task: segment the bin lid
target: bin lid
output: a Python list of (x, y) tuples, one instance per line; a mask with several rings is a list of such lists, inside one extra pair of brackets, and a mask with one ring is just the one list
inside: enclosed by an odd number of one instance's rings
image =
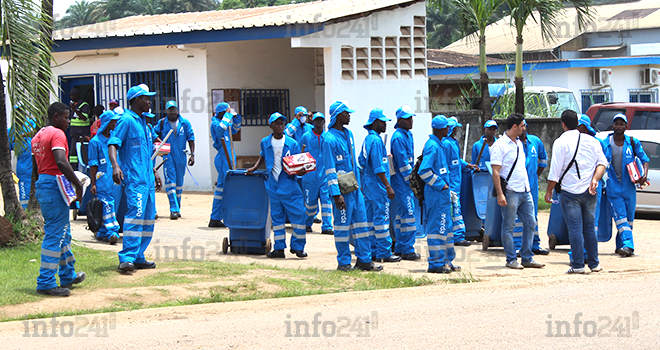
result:
[(473, 193), (477, 217), (485, 221), (487, 209), (487, 203), (488, 199), (492, 192), (492, 176), (488, 172), (482, 171), (480, 172), (474, 172), (472, 175)]
[(245, 175), (245, 170), (229, 170), (226, 174), (223, 195), (223, 213), (224, 223), (231, 228), (259, 229), (264, 228), (268, 220), (269, 212), (269, 197), (265, 185), (265, 181), (269, 175), (264, 171), (256, 171), (251, 175)]

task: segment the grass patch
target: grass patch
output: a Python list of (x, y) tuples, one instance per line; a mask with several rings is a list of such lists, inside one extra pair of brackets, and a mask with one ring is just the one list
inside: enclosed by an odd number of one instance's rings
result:
[(471, 272), (466, 272), (460, 271), (462, 272), (453, 273), (444, 277), (443, 281), (449, 284), (450, 284), (473, 283), (478, 282), (481, 280), (473, 276)]
[(544, 190), (539, 190), (538, 199), (538, 209), (539, 211), (546, 210), (550, 211), (552, 203), (549, 203), (545, 202), (545, 197), (546, 191)]

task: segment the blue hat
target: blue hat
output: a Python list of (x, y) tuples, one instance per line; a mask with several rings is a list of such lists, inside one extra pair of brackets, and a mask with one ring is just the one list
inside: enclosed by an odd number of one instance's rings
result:
[(276, 112), (272, 114), (271, 115), (269, 118), (269, 125), (279, 119), (283, 119), (285, 124), (287, 122), (287, 118), (278, 112)]
[(578, 125), (583, 125), (587, 128), (590, 135), (594, 136), (596, 135), (596, 131), (591, 127), (591, 121), (589, 117), (585, 114), (581, 114), (578, 121)]
[(298, 115), (296, 114), (303, 112), (301, 113), (306, 114), (308, 113), (307, 109), (303, 106), (299, 106), (295, 108), (295, 110), (294, 115)]
[(139, 84), (139, 85), (131, 87), (127, 92), (127, 99), (129, 102), (133, 99), (137, 97), (145, 95), (147, 96), (151, 96), (156, 95), (156, 92), (151, 92), (149, 91), (149, 87), (145, 84)]
[(315, 120), (319, 118), (325, 119), (325, 118), (324, 114), (320, 112), (315, 112), (317, 113), (314, 113), (312, 120)]
[(117, 120), (121, 118), (121, 114), (117, 114), (112, 111), (104, 111), (100, 116), (101, 125), (98, 130), (96, 134), (101, 134), (106, 128), (112, 120)]
[(435, 129), (442, 129), (447, 127), (448, 125), (448, 119), (443, 115), (436, 115), (432, 120), (432, 128)]
[(412, 108), (408, 105), (404, 105), (402, 106), (396, 110), (396, 118), (399, 119), (406, 119), (417, 115), (413, 113)]
[(353, 113), (356, 111), (352, 109), (350, 109), (348, 101), (342, 100), (338, 100), (331, 105), (329, 109), (331, 116), (330, 122), (328, 126), (330, 128), (332, 128), (336, 121), (336, 119), (337, 115), (344, 111), (348, 112), (349, 113)]
[(150, 112), (143, 112), (142, 115), (148, 118), (154, 118), (155, 116), (155, 114), (154, 114), (149, 111)]
[(178, 108), (178, 105), (175, 100), (171, 100), (166, 103), (165, 108), (166, 110), (172, 107), (174, 107)]
[(391, 120), (384, 115), (383, 109), (377, 108), (375, 108), (370, 112), (368, 120), (364, 127), (367, 130), (368, 126), (372, 125), (375, 120), (380, 120), (386, 122)]
[(457, 117), (453, 116), (447, 119), (454, 121), (455, 123), (454, 127), (462, 127), (463, 125), (458, 121)]
[(616, 119), (620, 119), (624, 120), (624, 122), (628, 123), (628, 121), (626, 115), (621, 113), (619, 113), (615, 115), (612, 120), (612, 122), (613, 124)]
[(484, 128), (495, 127), (498, 129), (498, 125), (495, 121), (491, 119), (491, 120), (486, 121), (484, 125)]
[(215, 112), (216, 114), (222, 112), (227, 111), (225, 110), (229, 109), (229, 104), (225, 102), (220, 102), (222, 103), (218, 103), (215, 108)]

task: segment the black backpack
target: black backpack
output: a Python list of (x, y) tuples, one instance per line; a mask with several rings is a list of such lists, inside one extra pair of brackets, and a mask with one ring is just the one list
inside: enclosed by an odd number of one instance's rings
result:
[(88, 229), (96, 234), (101, 227), (102, 227), (103, 223), (103, 205), (102, 201), (95, 197), (87, 203), (87, 219)]
[(420, 204), (424, 201), (424, 189), (425, 183), (419, 175), (418, 173), (421, 163), (423, 159), (423, 155), (420, 155), (415, 163), (410, 176), (410, 186), (416, 198), (419, 200)]

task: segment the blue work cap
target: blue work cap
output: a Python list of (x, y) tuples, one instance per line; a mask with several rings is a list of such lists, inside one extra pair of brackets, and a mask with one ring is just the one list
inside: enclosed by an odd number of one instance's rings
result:
[(110, 123), (113, 120), (117, 120), (121, 118), (121, 114), (117, 114), (112, 111), (106, 111), (102, 113), (100, 117), (101, 125), (98, 130), (96, 134), (101, 134), (106, 128)]
[(172, 107), (178, 108), (178, 104), (173, 100), (171, 100), (166, 103), (165, 108), (166, 110)]
[(581, 114), (578, 121), (578, 125), (583, 125), (587, 128), (590, 135), (594, 136), (596, 135), (596, 131), (591, 127), (591, 121), (589, 117), (585, 114)]
[(396, 118), (399, 119), (406, 119), (417, 115), (413, 113), (412, 108), (408, 105), (404, 105), (402, 106), (396, 110)]
[(368, 129), (368, 126), (372, 125), (375, 120), (380, 120), (386, 122), (390, 121), (392, 119), (387, 118), (384, 114), (384, 113), (383, 109), (377, 108), (375, 108), (370, 112), (369, 117), (367, 122), (364, 126), (365, 129)]
[(127, 99), (129, 102), (133, 99), (143, 95), (150, 96), (156, 95), (156, 92), (151, 92), (149, 91), (149, 87), (145, 84), (141, 84), (132, 87), (128, 90), (127, 95)]
[(148, 118), (154, 118), (155, 116), (155, 114), (151, 113), (151, 110), (147, 111), (149, 112), (143, 112), (142, 115)]
[(283, 119), (284, 123), (288, 122), (287, 121), (287, 118), (278, 112), (276, 112), (272, 114), (271, 115), (269, 118), (269, 125), (279, 119)]
[(454, 122), (454, 127), (462, 127), (463, 125), (458, 121), (457, 117), (453, 116), (449, 118), (449, 120)]
[(222, 112), (227, 111), (225, 110), (229, 109), (229, 104), (225, 102), (220, 102), (222, 103), (218, 103), (215, 108), (215, 112), (216, 114)]
[(491, 120), (486, 121), (484, 125), (484, 128), (495, 127), (498, 129), (498, 125), (495, 121), (491, 119)]
[(330, 124), (329, 122), (328, 128), (332, 128), (336, 121), (336, 119), (337, 115), (344, 111), (348, 112), (349, 113), (353, 113), (356, 111), (352, 109), (350, 109), (348, 101), (342, 100), (340, 100), (335, 102), (330, 106), (329, 111), (331, 115)]
[(628, 123), (627, 117), (624, 114), (620, 113), (619, 113), (615, 115), (612, 120), (612, 122), (613, 124), (616, 119), (621, 119), (625, 122)]
[(295, 108), (294, 115), (297, 115), (302, 112), (304, 114), (308, 114), (308, 110), (303, 106), (299, 106)]
[(443, 115), (436, 115), (432, 120), (432, 128), (435, 129), (440, 129), (447, 128), (448, 124), (448, 119)]
[(316, 112), (313, 116), (313, 119), (311, 120), (315, 120), (319, 118), (325, 119), (325, 118), (324, 114), (320, 112)]

